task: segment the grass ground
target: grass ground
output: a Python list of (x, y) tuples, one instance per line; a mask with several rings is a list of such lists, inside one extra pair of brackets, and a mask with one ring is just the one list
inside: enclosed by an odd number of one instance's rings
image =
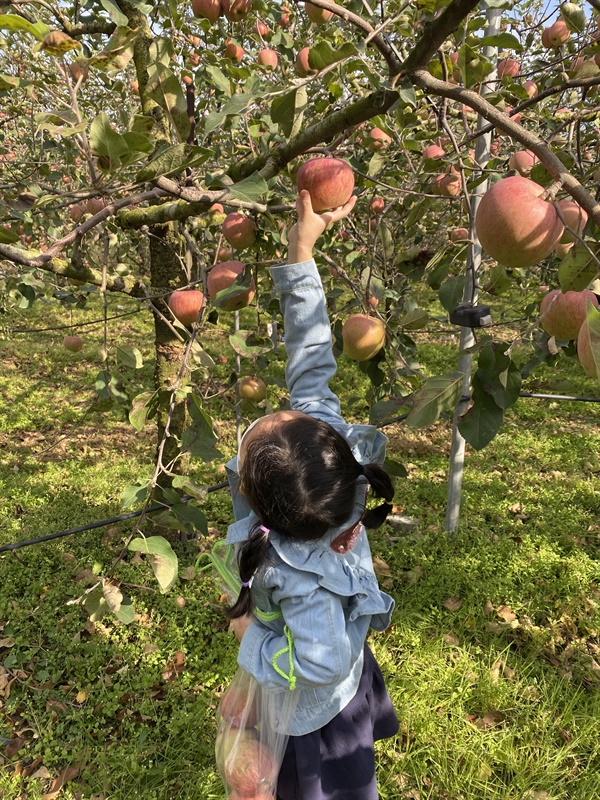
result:
[[(404, 534), (386, 526), (371, 536), (374, 555), (381, 560), (381, 582), (397, 601), (392, 627), (369, 640), (383, 668), (402, 725), (400, 736), (377, 745), (381, 798), (433, 800), (588, 800), (600, 796), (600, 615), (598, 611), (600, 567), (600, 406), (589, 403), (557, 403), (523, 399), (508, 412), (501, 432), (483, 452), (467, 451), (460, 531), (452, 538), (443, 531), (450, 429), (445, 421), (415, 432), (399, 424), (387, 428), (390, 455), (406, 464), (409, 478), (397, 481), (397, 504), (420, 522), (417, 529)], [(222, 617), (218, 589), (209, 574), (190, 569), (232, 521), (228, 494), (216, 492), (207, 499), (210, 538), (176, 544), (182, 580), (170, 594), (160, 595), (146, 567), (130, 556), (116, 570), (136, 605), (136, 621), (127, 627), (108, 617), (95, 625), (73, 600), (112, 563), (133, 523), (123, 523), (0, 555), (0, 797), (9, 800), (67, 799), (223, 800), (222, 787), (214, 766), (214, 714), (218, 696), (235, 672), (236, 645)], [(74, 355), (60, 348), (61, 333), (43, 333), (4, 340), (0, 360), (0, 546), (118, 515), (121, 489), (152, 472), (154, 441), (151, 426), (137, 434), (127, 422), (124, 408), (98, 405), (94, 391), (100, 336), (89, 332), (82, 352)], [(539, 370), (527, 389), (595, 396), (599, 390), (565, 357), (556, 368)], [(111, 324), (114, 339), (140, 347), (149, 372), (152, 340), (148, 320), (139, 315)], [(453, 367), (457, 346), (454, 336), (424, 345), (423, 364), (431, 373)], [(232, 394), (225, 393), (217, 413), (221, 449), (226, 458), (233, 453)], [(342, 398), (360, 395), (364, 377), (354, 365), (341, 358), (337, 388)], [(24, 315), (23, 324), (38, 328), (60, 320), (50, 305)], [(195, 476), (209, 486), (222, 480), (219, 464), (195, 464)], [(204, 342), (209, 353), (226, 352), (224, 330)], [(218, 389), (226, 386), (234, 358), (217, 370)], [(143, 380), (134, 371), (124, 376), (133, 388)]]

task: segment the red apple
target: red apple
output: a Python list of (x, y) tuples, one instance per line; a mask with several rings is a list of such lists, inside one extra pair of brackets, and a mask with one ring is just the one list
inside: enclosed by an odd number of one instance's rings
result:
[(540, 323), (545, 332), (560, 341), (570, 341), (577, 338), (580, 329), (586, 317), (588, 299), (598, 308), (598, 300), (593, 292), (588, 289), (579, 292), (571, 291), (563, 293), (558, 288), (547, 293), (543, 298), (540, 305)]
[(445, 157), (445, 152), (443, 148), (435, 144), (433, 144), (428, 146), (423, 149), (423, 159), (440, 159)]
[(70, 217), (73, 222), (79, 221), (82, 216), (86, 213), (86, 207), (81, 204), (76, 204), (71, 206), (70, 213)]
[[(230, 287), (238, 276), (244, 271), (244, 264), (235, 260), (216, 264), (208, 273), (206, 286), (210, 298), (214, 299), (218, 292)], [(249, 290), (241, 291), (239, 295), (231, 298), (223, 308), (227, 311), (235, 311), (248, 305), (253, 299), (255, 292), (254, 282), (252, 279)]]
[(302, 77), (305, 77), (312, 74), (315, 74), (318, 70), (311, 68), (309, 61), (309, 55), (310, 47), (303, 47), (297, 54), (295, 60), (295, 70), (298, 75)]
[(239, 63), (242, 59), (244, 55), (244, 49), (231, 40), (228, 40), (225, 48), (223, 52), (223, 57)]
[(521, 176), (528, 177), (532, 168), (538, 161), (538, 160), (534, 153), (528, 150), (523, 150), (511, 154), (509, 161), (509, 169), (516, 170)]
[(523, 85), (523, 87), (530, 98), (535, 97), (538, 93), (538, 89), (537, 85), (534, 81), (530, 80), (526, 80)]
[(379, 196), (375, 196), (372, 200), (370, 204), (370, 210), (372, 214), (378, 214), (382, 213), (385, 207), (385, 202), (383, 198)]
[(519, 74), (520, 68), (519, 62), (513, 59), (506, 58), (498, 61), (497, 72), (498, 78), (501, 79), (505, 77), (509, 77), (514, 78)]
[(378, 353), (385, 343), (385, 326), (380, 319), (359, 314), (355, 314), (346, 320), (342, 327), (343, 351), (352, 359), (358, 361), (365, 361), (370, 359)]
[(270, 38), (271, 32), (266, 24), (258, 20), (254, 27), (254, 33), (261, 37), (261, 38), (266, 39)]
[(309, 191), (314, 211), (320, 212), (344, 205), (350, 198), (354, 189), (354, 174), (349, 164), (345, 160), (329, 157), (311, 159), (303, 164), (298, 171), (296, 180), (298, 193), (305, 189)]
[(385, 132), (377, 127), (373, 127), (369, 133), (366, 142), (368, 149), (375, 152), (387, 149), (392, 141), (391, 137)]
[(276, 52), (272, 49), (268, 48), (264, 48), (258, 52), (257, 60), (258, 64), (266, 68), (274, 70), (278, 64), (278, 57)]
[(205, 18), (212, 22), (216, 22), (221, 15), (222, 11), (221, 4), (221, 0), (192, 0), (192, 10), (195, 17), (200, 18)]
[[(257, 699), (256, 694), (249, 695), (245, 687), (235, 682), (225, 691), (221, 698), (219, 706), (219, 713), (229, 726), (236, 728), (251, 728), (257, 723)], [(241, 396), (246, 397), (241, 392), (241, 385), (243, 381), (254, 381), (258, 386), (258, 380), (265, 388), (265, 393), (261, 399), (266, 396), (266, 386), (260, 379), (248, 378), (243, 378), (240, 382), (240, 392)], [(252, 396), (246, 399), (254, 399)]]
[(68, 335), (63, 338), (63, 346), (68, 350), (72, 352), (77, 352), (81, 350), (83, 346), (83, 340), (78, 336), (72, 336)]
[(231, 212), (224, 220), (221, 227), (221, 231), (224, 237), (233, 248), (239, 250), (247, 248), (255, 242), (255, 225), (252, 219), (238, 212)]
[[(561, 199), (556, 202), (561, 218), (567, 226), (580, 235), (587, 224), (588, 216), (586, 211), (577, 203), (571, 199)], [(565, 229), (564, 233), (560, 240), (560, 244), (567, 244), (575, 241), (575, 237), (570, 231)]]
[(223, 13), (230, 22), (235, 22), (243, 20), (251, 10), (252, 0), (221, 0)]
[(247, 737), (233, 749), (224, 764), (225, 782), (243, 798), (265, 796), (265, 790), (273, 787), (276, 781), (279, 767), (278, 763), (270, 749), (258, 741)]
[(309, 2), (305, 2), (305, 9), (309, 20), (319, 26), (324, 24), (332, 18), (334, 12), (316, 6)]
[(105, 205), (104, 201), (100, 198), (91, 198), (87, 201), (86, 208), (86, 213), (93, 215), (98, 213), (104, 209)]
[(455, 242), (460, 241), (469, 240), (469, 231), (464, 227), (462, 228), (456, 228), (450, 231), (449, 237), (451, 241)]
[(548, 48), (557, 49), (568, 40), (570, 36), (570, 32), (564, 20), (560, 19), (542, 31), (542, 45)]
[(527, 178), (515, 176), (506, 178), (492, 185), (483, 196), (479, 204), (476, 217), (476, 229), (483, 249), (493, 258), (505, 266), (512, 268), (526, 267), (536, 263), (550, 254), (562, 236), (564, 229), (553, 205), (544, 199), (545, 189)]
[(178, 321), (185, 325), (190, 325), (197, 321), (200, 310), (203, 306), (204, 302), (204, 294), (199, 290), (189, 289), (173, 291), (168, 300), (168, 306)]

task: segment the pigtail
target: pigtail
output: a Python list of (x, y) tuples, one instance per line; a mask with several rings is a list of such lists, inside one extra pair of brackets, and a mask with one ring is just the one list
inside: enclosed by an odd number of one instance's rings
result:
[(237, 601), (230, 608), (226, 609), (226, 614), (229, 619), (234, 619), (252, 613), (255, 604), (251, 589), (252, 580), (256, 572), (265, 562), (269, 545), (268, 534), (268, 529), (261, 525), (260, 521), (257, 521), (248, 538), (241, 546), (238, 555), (239, 572), (242, 585)]
[(381, 504), (375, 508), (367, 510), (362, 519), (365, 528), (370, 529), (376, 528), (382, 525), (385, 521), (388, 515), (392, 510), (391, 502), (394, 495), (394, 489), (391, 478), (385, 469), (379, 464), (374, 463), (363, 465), (362, 472), (369, 482), (374, 496), (382, 498), (387, 502)]

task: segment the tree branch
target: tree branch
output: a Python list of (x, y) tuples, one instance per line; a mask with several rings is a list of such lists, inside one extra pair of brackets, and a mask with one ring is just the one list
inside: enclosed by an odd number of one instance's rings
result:
[[(358, 15), (337, 4), (331, 0), (311, 0), (311, 4), (317, 7), (330, 11), (337, 16), (353, 25), (366, 33), (369, 39), (379, 51), (387, 63), (391, 75), (397, 74), (401, 67), (401, 61), (397, 56), (393, 47), (381, 33), (377, 33), (371, 24)], [(294, 0), (297, 5), (299, 0)]]
[(411, 78), (415, 84), (426, 91), (465, 103), (475, 110), (496, 127), (506, 133), (513, 139), (523, 144), (536, 155), (555, 180), (561, 181), (564, 188), (581, 207), (585, 209), (596, 224), (600, 226), (600, 204), (584, 188), (562, 163), (560, 160), (540, 138), (512, 120), (509, 116), (497, 109), (476, 92), (437, 79), (425, 70), (416, 70)]

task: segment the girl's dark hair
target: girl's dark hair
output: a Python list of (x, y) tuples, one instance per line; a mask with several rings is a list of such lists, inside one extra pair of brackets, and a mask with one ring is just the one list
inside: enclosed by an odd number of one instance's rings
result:
[[(390, 510), (394, 491), (389, 474), (378, 464), (361, 465), (356, 460), (346, 439), (327, 423), (306, 415), (273, 427), (266, 436), (256, 436), (248, 441), (239, 471), (240, 488), (257, 517), (256, 524), (237, 554), (241, 581), (246, 583), (265, 562), (269, 544), (267, 535), (260, 529), (261, 525), (297, 540), (306, 541), (319, 539), (331, 528), (337, 528), (350, 518), (354, 507), (357, 477), (364, 474), (375, 496), (384, 498), (388, 502), (363, 514), (362, 523), (369, 529), (382, 524)], [(228, 611), (228, 617), (235, 618), (250, 612), (254, 606), (249, 587), (243, 587), (237, 601)]]

